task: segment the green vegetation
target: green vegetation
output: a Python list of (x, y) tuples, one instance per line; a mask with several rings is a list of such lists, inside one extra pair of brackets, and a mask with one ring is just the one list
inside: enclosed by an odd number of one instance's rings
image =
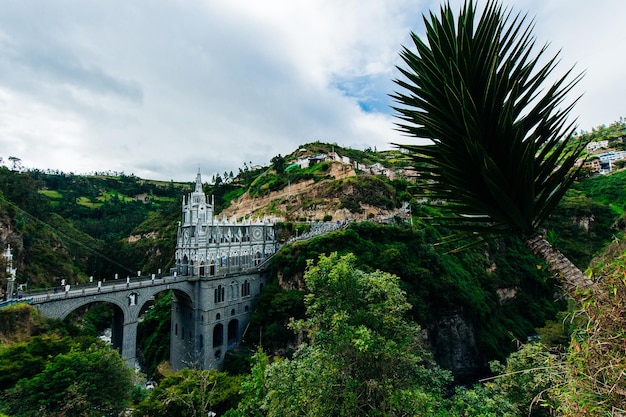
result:
[(623, 139), (626, 135), (626, 121), (623, 117), (607, 126), (603, 125), (599, 126), (593, 129), (589, 132), (581, 131), (575, 138), (584, 143), (588, 143), (593, 141), (608, 140), (608, 146), (617, 150), (624, 150), (625, 146)]
[(85, 350), (72, 350), (67, 353), (58, 354), (48, 363), (42, 371), (31, 378), (21, 379), (14, 387), (3, 394), (3, 408), (11, 415), (16, 417), (36, 415), (78, 417), (118, 413), (125, 409), (129, 403), (132, 384), (132, 373), (125, 361), (117, 352), (109, 348), (93, 345)]
[(330, 162), (323, 162), (304, 169), (296, 166), (279, 174), (275, 171), (267, 171), (255, 179), (250, 185), (248, 192), (250, 196), (254, 197), (266, 195), (270, 192), (288, 188), (289, 184), (307, 180), (311, 180), (318, 181), (322, 179), (330, 178), (327, 173), (330, 166)]
[[(487, 383), (465, 388), (446, 385), (446, 396), (431, 392), (410, 396), (408, 382), (401, 398), (391, 398), (383, 407), (398, 403), (420, 407), (428, 405), (428, 414), (443, 416), (526, 416), (532, 403), (532, 416), (546, 415), (556, 407), (567, 409), (584, 403), (570, 413), (601, 413), (609, 406), (621, 407), (620, 378), (608, 371), (624, 367), (618, 350), (598, 360), (596, 348), (619, 340), (613, 327), (602, 333), (605, 322), (594, 325), (592, 334), (579, 330), (567, 354), (555, 348), (529, 344), (517, 353), (512, 338), (523, 340), (539, 331), (544, 340), (569, 345), (569, 334), (579, 326), (563, 330), (560, 323), (572, 321), (558, 312), (566, 306), (553, 301), (554, 280), (521, 243), (513, 238), (495, 240), (488, 245), (454, 255), (432, 246), (450, 231), (415, 218), (416, 228), (355, 223), (347, 229), (292, 245), (280, 252), (274, 259), (272, 275), (297, 285), (310, 260), (331, 252), (354, 253), (363, 275), (393, 272), (411, 307), (403, 317), (414, 326), (416, 322), (433, 332), (432, 325), (455, 310), (475, 328), (478, 349), (485, 357), (502, 361), (492, 369), (500, 376)], [(168, 295), (158, 299), (140, 326), (139, 344), (150, 371), (158, 381), (157, 388), (150, 392), (136, 386), (117, 396), (127, 405), (133, 400), (136, 415), (159, 415), (159, 410), (168, 409), (168, 415), (191, 415), (195, 410), (210, 409), (224, 415), (242, 415), (240, 410), (257, 410), (244, 415), (267, 415), (259, 405), (264, 403), (269, 387), (279, 392), (294, 393), (293, 402), (303, 399), (281, 374), (308, 376), (298, 383), (321, 381), (321, 377), (337, 377), (338, 359), (310, 343), (296, 354), (296, 339), (288, 324), (295, 319), (307, 320), (303, 290), (281, 290), (276, 281), (266, 286), (246, 335), (246, 343), (261, 343), (267, 352), (283, 351), (286, 359), (272, 358), (276, 365), (270, 365), (268, 354), (257, 353), (250, 373), (241, 366), (236, 369), (248, 375), (245, 383), (232, 374), (210, 375), (191, 370), (169, 375), (159, 363), (168, 357), (169, 315)], [(96, 341), (78, 334), (94, 334), (108, 322), (107, 314), (91, 308), (79, 330), (59, 323), (50, 325), (40, 318), (26, 319), (32, 310), (25, 305), (0, 310), (1, 333), (13, 333), (12, 339), (3, 339), (0, 354), (3, 394), (0, 398), (0, 410), (11, 415), (27, 414), (33, 410), (14, 408), (17, 390), (39, 389), (43, 371), (54, 372), (75, 358), (71, 352), (85, 352)], [(618, 233), (623, 216), (611, 206), (623, 205), (619, 191), (622, 174), (579, 179), (544, 226), (553, 230), (555, 244), (582, 266)], [(73, 228), (65, 219), (53, 212), (29, 175), (0, 171), (5, 176), (1, 214), (25, 237), (24, 242), (36, 262), (44, 262), (35, 271), (64, 270), (70, 264), (75, 272), (92, 263), (69, 257), (54, 261), (59, 254), (46, 246), (51, 244), (89, 253), (78, 241), (97, 247), (97, 240)], [(161, 208), (148, 214), (131, 232), (142, 237), (133, 246), (125, 239), (115, 244), (145, 270), (146, 264), (162, 267), (155, 253), (173, 249), (179, 204), (170, 211)], [(388, 182), (370, 178), (348, 182), (357, 195), (368, 190), (361, 183), (376, 187), (377, 193), (395, 202), (411, 188), (405, 180)], [(310, 225), (287, 222), (279, 225), (279, 237), (305, 233)], [(412, 203), (412, 213), (421, 218), (441, 216), (437, 209)], [(45, 219), (50, 228), (32, 219), (13, 202), (13, 197)], [(623, 272), (617, 265), (614, 273), (597, 270), (621, 294), (617, 279)], [(501, 303), (495, 291), (513, 287), (517, 292), (514, 298)], [(622, 326), (616, 315), (605, 305), (598, 307), (598, 317), (614, 318), (615, 326)], [(48, 398), (32, 398), (53, 410), (55, 394), (48, 391)], [(18, 336), (11, 329), (21, 328), (28, 320), (30, 337)], [(97, 372), (78, 361), (74, 375)], [(347, 388), (331, 397), (340, 402), (351, 393)], [(586, 380), (574, 370), (598, 375), (599, 380)], [(83, 397), (71, 394), (66, 405), (78, 405)], [(66, 384), (70, 392), (80, 392), (86, 387)], [(431, 340), (435, 358), (441, 355), (435, 340)], [(273, 396), (270, 404), (279, 405), (285, 398)], [(606, 394), (602, 389), (611, 384), (619, 388)], [(309, 393), (315, 386), (293, 385)], [(330, 182), (330, 189), (341, 190), (341, 183)], [(335, 365), (319, 369), (321, 360)], [(29, 398), (27, 391), (19, 391), (20, 397)], [(109, 401), (89, 394), (94, 401)], [(8, 314), (17, 307), (20, 316)], [(337, 332), (335, 342), (341, 342), (341, 332)], [(52, 359), (61, 355), (56, 364), (50, 365)], [(5, 199), (5, 190), (10, 192), (11, 200)], [(56, 235), (60, 230), (71, 239)], [(121, 406), (109, 403), (110, 410)], [(603, 190), (615, 197), (604, 197)], [(602, 396), (611, 401), (596, 401)], [(576, 366), (568, 367), (564, 359)]]
[(213, 370), (205, 370), (201, 371), (188, 369), (184, 369), (178, 372), (168, 376), (159, 383), (155, 389), (150, 392), (148, 396), (135, 407), (132, 415), (140, 417), (151, 417), (166, 416), (170, 417), (207, 416), (209, 411), (222, 415), (226, 410), (236, 407), (242, 378)]
[[(245, 336), (246, 344), (262, 346), (249, 365), (245, 350), (229, 356), (224, 372), (186, 370), (173, 374), (168, 368), (171, 293), (159, 296), (139, 326), (138, 344), (148, 373), (158, 384), (152, 392), (142, 388), (140, 374), (130, 385), (118, 355), (94, 338), (110, 322), (112, 309), (106, 304), (94, 304), (64, 322), (46, 320), (25, 304), (0, 309), (0, 410), (8, 415), (38, 415), (43, 406), (47, 415), (105, 415), (130, 406), (137, 415), (192, 415), (210, 410), (222, 415), (316, 415), (317, 411), (332, 415), (417, 414), (442, 416), (603, 415), (625, 408), (624, 361), (624, 245), (620, 242), (626, 222), (626, 173), (617, 172), (604, 176), (579, 176), (539, 229), (551, 243), (583, 269), (592, 260), (590, 272), (607, 297), (581, 294), (579, 304), (553, 300), (559, 288), (545, 266), (516, 237), (508, 236), (456, 254), (454, 242), (441, 244), (455, 231), (441, 225), (447, 206), (417, 204), (412, 194), (428, 184), (361, 174), (341, 181), (328, 177), (331, 164), (322, 163), (303, 170), (290, 164), (303, 154), (336, 152), (361, 163), (401, 168), (413, 163), (399, 151), (354, 150), (314, 141), (288, 156), (273, 158), (271, 167), (241, 169), (237, 177), (226, 173), (203, 187), (206, 193), (215, 195), (217, 213), (245, 192), (264, 193), (309, 178), (320, 181), (320, 194), (302, 196), (303, 207), (313, 207), (339, 195), (341, 207), (357, 213), (363, 204), (392, 209), (410, 200), (415, 225), (390, 226), (356, 221), (346, 229), (287, 246), (271, 261), (271, 282), (265, 286)], [(180, 218), (180, 197), (191, 185), (149, 181), (130, 176), (107, 177), (12, 171), (0, 167), (0, 222), (14, 253), (20, 283), (32, 288), (53, 288), (62, 279), (83, 283), (91, 275), (110, 278), (114, 273), (166, 270), (172, 265), (177, 223)], [(451, 340), (438, 337), (446, 321), (455, 319), (472, 330), (477, 366), (469, 376), (444, 359)], [(619, 150), (625, 121), (620, 122), (572, 137), (565, 147), (564, 154), (590, 140), (606, 139)], [(310, 231), (310, 223), (284, 222), (276, 228), (281, 242)], [(407, 329), (414, 333), (419, 327), (429, 334), (427, 350), (420, 334), (415, 337), (416, 346), (407, 343)], [(278, 212), (285, 200), (275, 199), (265, 211)], [(537, 334), (541, 335), (540, 343), (520, 343)], [(451, 383), (446, 368), (457, 369)], [(472, 387), (478, 376), (491, 378)], [(0, 278), (7, 276), (0, 259)], [(329, 392), (327, 380), (339, 387)]]
[(152, 376), (156, 374), (156, 369), (158, 365), (165, 361), (169, 361), (170, 351), (170, 333), (172, 293), (170, 291), (157, 297), (152, 308), (145, 313), (142, 320), (138, 325), (138, 348), (142, 354), (142, 365), (147, 375)]
[(623, 192), (626, 188), (626, 171), (621, 170), (605, 176), (596, 176), (578, 184), (574, 188), (580, 191), (593, 200), (611, 208), (615, 215), (620, 217), (624, 217), (626, 210), (626, 193)]
[[(616, 225), (619, 218), (609, 204), (603, 203), (596, 197), (579, 190), (587, 188), (587, 184), (575, 184), (565, 196), (555, 211), (545, 223), (544, 227), (548, 231), (545, 236), (550, 238), (550, 243), (561, 251), (580, 268), (586, 268), (593, 256), (597, 255), (618, 231)], [(603, 183), (610, 181), (610, 177), (597, 177)], [(596, 178), (583, 181), (586, 183)]]
[(308, 343), (302, 344), (292, 358), (275, 361), (270, 366), (262, 356), (258, 356), (256, 366), (264, 366), (263, 375), (252, 373), (248, 380), (248, 386), (264, 387), (259, 399), (259, 392), (249, 391), (253, 397), (242, 402), (241, 415), (257, 415), (258, 411), (267, 416), (316, 416), (326, 415), (345, 416), (368, 415), (422, 415), (429, 412), (441, 399), (445, 387), (450, 379), (449, 374), (436, 366), (422, 339), (419, 327), (406, 318), (405, 314), (410, 308), (395, 276), (381, 272), (363, 273), (356, 268), (356, 258), (350, 254), (340, 258), (336, 253), (326, 257), (321, 257), (315, 266), (311, 262), (305, 277), (308, 292), (305, 298), (307, 319), (295, 322), (293, 328), (307, 335)]
[(3, 343), (0, 347), (0, 410), (14, 417), (39, 415), (54, 416), (98, 416), (122, 410), (129, 404), (132, 383), (131, 372), (119, 354), (94, 338), (83, 334), (72, 324), (44, 318), (28, 305), (17, 305), (0, 310), (3, 326), (0, 333)]
[[(179, 215), (179, 202), (183, 187), (179, 185), (141, 180), (135, 177), (84, 177), (73, 175), (44, 173), (36, 170), (22, 173), (14, 172), (2, 167), (0, 171), (0, 216), (8, 226), (7, 243), (11, 244), (18, 271), (18, 283), (28, 283), (28, 289), (57, 286), (62, 278), (71, 283), (84, 282), (91, 276), (106, 278), (139, 270), (155, 270), (168, 267), (172, 263), (176, 222)], [(140, 239), (134, 244), (128, 242), (128, 237), (134, 233), (152, 235), (152, 239)], [(138, 200), (131, 196), (146, 195), (148, 200)]]
[[(428, 224), (420, 224), (418, 228), (379, 225), (372, 223), (353, 223), (346, 229), (288, 246), (275, 255), (272, 261), (272, 276), (281, 276), (283, 281), (296, 281), (304, 273), (308, 260), (333, 252), (341, 254), (354, 253), (362, 270), (367, 272), (381, 270), (398, 276), (412, 306), (410, 312), (411, 318), (424, 327), (431, 326), (455, 312), (463, 312), (462, 316), (476, 329), (478, 344), (483, 355), (488, 358), (504, 359), (516, 346), (510, 341), (512, 336), (522, 341), (535, 333), (535, 328), (543, 326), (546, 320), (555, 318), (556, 313), (566, 306), (553, 302), (554, 282), (545, 269), (538, 269), (534, 256), (516, 239), (500, 240), (492, 243), (487, 251), (483, 248), (457, 254), (444, 254), (433, 249), (433, 243), (440, 239), (439, 231)], [(280, 290), (268, 285), (252, 318), (247, 338), (250, 343), (257, 343), (262, 328), (264, 344), (271, 348), (283, 347), (293, 340), (285, 326), (292, 317), (301, 318), (303, 311), (297, 300), (302, 296), (293, 291)], [(514, 299), (501, 304), (496, 289), (516, 288), (520, 290)]]
[(624, 354), (626, 319), (626, 240), (617, 239), (599, 256), (591, 264), (593, 273), (602, 289), (606, 291), (607, 296), (589, 298), (584, 306), (577, 313), (587, 319), (573, 335), (566, 359), (561, 388), (557, 385), (553, 389), (559, 395), (565, 415), (586, 417), (612, 415), (618, 410), (626, 410), (626, 381), (623, 376), (626, 365), (626, 355)]

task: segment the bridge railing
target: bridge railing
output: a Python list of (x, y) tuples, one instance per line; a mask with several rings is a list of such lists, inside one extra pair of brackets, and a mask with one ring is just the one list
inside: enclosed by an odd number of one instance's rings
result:
[(120, 279), (111, 281), (104, 281), (97, 283), (78, 284), (71, 286), (66, 290), (57, 288), (34, 292), (31, 292), (28, 297), (32, 304), (44, 303), (53, 300), (86, 296), (116, 292), (122, 290), (133, 289), (182, 281), (188, 277), (172, 276), (165, 276), (137, 277), (124, 280)]

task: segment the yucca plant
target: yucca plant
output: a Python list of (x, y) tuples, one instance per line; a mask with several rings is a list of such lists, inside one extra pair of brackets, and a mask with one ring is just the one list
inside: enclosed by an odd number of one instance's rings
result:
[(562, 287), (572, 296), (577, 289), (590, 289), (594, 285), (578, 268), (552, 247), (540, 233), (540, 226), (556, 206), (576, 177), (585, 143), (570, 143), (576, 126), (568, 118), (575, 102), (565, 105), (565, 98), (582, 77), (569, 71), (549, 84), (558, 61), (558, 54), (546, 58), (547, 46), (536, 49), (536, 41), (532, 33), (534, 24), (523, 14), (514, 14), (496, 1), (488, 0), (481, 14), (477, 14), (475, 2), (468, 0), (461, 7), (456, 17), (449, 4), (442, 4), (439, 15), (432, 13), (424, 19), (426, 32), (424, 40), (412, 32), (415, 51), (404, 46), (400, 54), (407, 68), (398, 68), (405, 78), (394, 80), (402, 90), (391, 95), (397, 104), (393, 107), (399, 119), (398, 129), (411, 137), (429, 139), (433, 144), (417, 145), (405, 144), (397, 145), (409, 151), (420, 178), (426, 182), (425, 195), (431, 202), (445, 202), (440, 206), (451, 214), (438, 220), (457, 231), (457, 246), (465, 239), (474, 240), (503, 235), (520, 235), (535, 254), (541, 255), (561, 278)]

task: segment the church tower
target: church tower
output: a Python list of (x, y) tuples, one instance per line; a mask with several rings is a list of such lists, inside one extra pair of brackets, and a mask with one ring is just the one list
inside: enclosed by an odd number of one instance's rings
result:
[(239, 221), (223, 217), (219, 219), (214, 216), (214, 200), (210, 202), (202, 189), (201, 175), (198, 171), (193, 191), (184, 197), (182, 203), (182, 218), (178, 225), (174, 272), (195, 287), (191, 298), (175, 291), (172, 307), (170, 350), (170, 362), (175, 370), (187, 367), (207, 369), (221, 367), (227, 351), (235, 349), (240, 343), (259, 295), (267, 279), (263, 263), (277, 251), (273, 221), (266, 219), (246, 219)]

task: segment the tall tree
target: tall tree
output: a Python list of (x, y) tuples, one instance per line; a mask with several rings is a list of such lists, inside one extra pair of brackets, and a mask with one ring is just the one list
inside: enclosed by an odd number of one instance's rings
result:
[(442, 5), (439, 16), (432, 12), (424, 18), (426, 29), (425, 41), (412, 32), (415, 52), (404, 46), (401, 56), (408, 68), (398, 68), (405, 78), (394, 80), (403, 91), (392, 94), (397, 103), (398, 129), (412, 137), (430, 139), (434, 144), (399, 146), (409, 151), (420, 177), (427, 182), (427, 196), (431, 202), (444, 201), (451, 215), (440, 220), (460, 232), (454, 237), (477, 239), (509, 234), (522, 236), (531, 250), (545, 259), (550, 267), (562, 278), (561, 285), (572, 296), (577, 289), (593, 288), (594, 284), (574, 265), (550, 245), (540, 232), (540, 226), (559, 202), (575, 178), (580, 166), (578, 162), (586, 143), (570, 143), (575, 126), (568, 118), (575, 102), (564, 105), (565, 97), (582, 77), (572, 75), (572, 68), (549, 85), (559, 56), (545, 57), (547, 46), (536, 50), (532, 27), (525, 15), (514, 14), (494, 0), (488, 0), (481, 14), (477, 14), (474, 1), (466, 0), (456, 17), (449, 4)]
[[(437, 367), (423, 342), (419, 327), (405, 317), (410, 307), (396, 277), (380, 271), (366, 273), (356, 268), (356, 256), (350, 254), (340, 257), (336, 252), (328, 256), (321, 256), (317, 265), (310, 263), (305, 278), (309, 293), (305, 297), (308, 318), (295, 323), (294, 327), (308, 334), (309, 343), (302, 344), (291, 359), (279, 360), (265, 366), (267, 359), (262, 355), (257, 355), (253, 374), (244, 385), (245, 397), (237, 415), (259, 415), (258, 409), (267, 416), (339, 416), (426, 415), (441, 404), (446, 385), (450, 382), (450, 373)], [(265, 367), (262, 377), (258, 372)], [(261, 403), (253, 407), (254, 401)]]

